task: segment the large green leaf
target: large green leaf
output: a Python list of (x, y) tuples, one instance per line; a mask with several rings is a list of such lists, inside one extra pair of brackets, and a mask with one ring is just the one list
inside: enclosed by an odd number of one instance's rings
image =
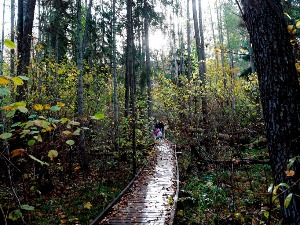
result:
[(16, 210), (12, 211), (9, 215), (8, 218), (14, 221), (15, 221), (22, 217), (22, 214), (20, 210)]
[(21, 205), (20, 208), (26, 210), (30, 211), (34, 210), (34, 207), (29, 205)]
[(10, 94), (10, 90), (6, 88), (0, 88), (0, 96), (10, 95), (8, 94)]
[(5, 140), (6, 139), (10, 138), (12, 135), (12, 133), (4, 133), (0, 135), (0, 138)]
[(287, 208), (289, 205), (291, 201), (293, 195), (291, 192), (285, 199), (284, 203), (284, 207)]
[(12, 41), (8, 39), (5, 39), (4, 41), (4, 45), (9, 48), (11, 49), (15, 49), (16, 48), (16, 44)]
[(66, 143), (71, 146), (75, 144), (74, 140), (67, 140)]
[(93, 116), (91, 116), (91, 119), (100, 120), (100, 119), (104, 119), (105, 115), (104, 117), (104, 114), (100, 113), (98, 113)]
[(52, 106), (50, 109), (50, 111), (59, 111), (61, 108), (57, 106)]

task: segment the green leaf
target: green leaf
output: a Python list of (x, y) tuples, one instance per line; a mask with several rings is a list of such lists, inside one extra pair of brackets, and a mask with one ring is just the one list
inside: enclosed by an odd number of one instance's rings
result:
[(9, 48), (11, 49), (15, 49), (16, 48), (16, 44), (12, 41), (8, 39), (5, 39), (4, 41), (4, 45)]
[(29, 205), (21, 205), (20, 208), (26, 210), (30, 211), (34, 210), (34, 207)]
[(32, 155), (28, 155), (30, 158), (38, 162), (42, 165), (46, 165), (49, 166), (49, 164), (38, 159)]
[(91, 119), (100, 120), (100, 119), (104, 119), (105, 115), (104, 117), (104, 114), (100, 113), (98, 113), (93, 116), (91, 116)]
[(293, 195), (291, 192), (285, 199), (284, 203), (284, 207), (287, 208), (289, 205), (291, 201)]
[(295, 156), (297, 157), (294, 157), (290, 159), (289, 158), (289, 162), (287, 166), (287, 170), (290, 170), (291, 166), (292, 167), (296, 160), (300, 158), (299, 156)]
[(12, 135), (12, 133), (4, 133), (0, 135), (0, 138), (4, 140), (10, 138)]
[(285, 183), (280, 183), (279, 185), (275, 186), (275, 188), (273, 190), (273, 194), (276, 195), (277, 195), (277, 191), (279, 187), (284, 187), (288, 189), (289, 189), (289, 185)]
[(15, 127), (21, 124), (21, 122), (17, 122), (13, 124), (12, 123), (11, 127)]
[(66, 143), (71, 146), (75, 144), (74, 140), (67, 140)]
[(29, 146), (33, 146), (34, 145), (36, 141), (32, 139), (28, 141), (27, 145)]
[(27, 113), (28, 111), (28, 109), (24, 106), (18, 106), (19, 111), (23, 113)]
[(50, 111), (59, 111), (61, 108), (57, 106), (52, 106), (50, 109)]
[(22, 214), (20, 210), (16, 210), (12, 211), (9, 215), (8, 218), (14, 221), (15, 221), (22, 217)]
[(31, 115), (27, 118), (32, 119), (36, 117), (36, 115), (34, 114)]
[(15, 110), (13, 110), (9, 111), (6, 115), (6, 117), (11, 118), (15, 115)]
[(11, 93), (9, 89), (5, 88), (0, 88), (0, 96), (10, 95), (9, 94)]
[(55, 159), (58, 155), (58, 152), (55, 150), (51, 150), (48, 152), (48, 156), (52, 161), (54, 157)]
[(264, 211), (263, 213), (266, 218), (269, 218), (269, 211)]
[(61, 120), (61, 123), (64, 123), (70, 120), (67, 118), (61, 118), (60, 122)]
[(80, 135), (81, 129), (77, 129), (77, 130), (73, 132), (73, 135)]
[(23, 80), (29, 80), (29, 77), (23, 76), (19, 75), (21, 76), (17, 76)]

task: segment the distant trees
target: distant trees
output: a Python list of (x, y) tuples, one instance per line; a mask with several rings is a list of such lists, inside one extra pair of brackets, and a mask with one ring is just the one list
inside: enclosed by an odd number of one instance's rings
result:
[[(299, 180), (300, 176), (299, 168), (300, 144), (300, 90), (298, 76), (295, 66), (295, 61), (290, 40), (290, 36), (287, 30), (287, 24), (285, 20), (280, 1), (271, 1), (258, 0), (254, 1), (242, 1), (243, 11), (243, 17), (250, 35), (259, 81), (259, 86), (267, 136), (270, 159), (272, 169), (275, 180), (275, 185), (286, 184), (281, 190), (279, 197), (284, 214), (285, 220), (285, 224), (294, 225), (300, 224), (300, 184)], [(295, 175), (290, 176), (285, 172), (289, 170), (295, 171)], [(285, 206), (284, 202), (286, 199), (291, 202)], [(289, 163), (290, 168), (286, 167)]]

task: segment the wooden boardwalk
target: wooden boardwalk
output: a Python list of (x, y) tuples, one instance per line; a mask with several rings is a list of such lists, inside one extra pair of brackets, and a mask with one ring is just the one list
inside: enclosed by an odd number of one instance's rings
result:
[(96, 219), (92, 224), (114, 224), (118, 225), (123, 224), (140, 224), (155, 225), (172, 224), (175, 214), (179, 183), (178, 176), (178, 171), (177, 160), (174, 146), (166, 140), (160, 140), (157, 145), (155, 157), (153, 159), (149, 164), (149, 166), (143, 170), (130, 188), (125, 193), (120, 200), (112, 207), (105, 217)]

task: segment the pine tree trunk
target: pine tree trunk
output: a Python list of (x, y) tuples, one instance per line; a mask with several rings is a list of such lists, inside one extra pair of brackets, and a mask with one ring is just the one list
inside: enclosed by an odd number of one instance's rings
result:
[[(290, 37), (287, 31), (287, 26), (280, 3), (268, 0), (242, 1), (244, 13), (243, 16), (250, 35), (250, 40), (252, 44), (258, 76), (263, 112), (267, 134), (268, 145), (271, 165), (276, 185), (280, 183), (285, 183), (289, 185), (291, 189), (288, 189), (279, 196), (285, 219), (285, 224), (292, 225), (296, 225), (300, 224), (300, 185), (299, 181), (300, 175), (299, 168), (299, 160), (297, 160), (291, 169), (296, 171), (295, 176), (291, 177), (287, 177), (285, 173), (289, 159), (300, 155), (300, 127), (299, 123), (300, 113), (300, 94), (298, 78), (295, 66), (295, 62), (290, 41)], [(292, 200), (288, 207), (284, 207), (283, 203), (288, 194), (293, 193)]]

